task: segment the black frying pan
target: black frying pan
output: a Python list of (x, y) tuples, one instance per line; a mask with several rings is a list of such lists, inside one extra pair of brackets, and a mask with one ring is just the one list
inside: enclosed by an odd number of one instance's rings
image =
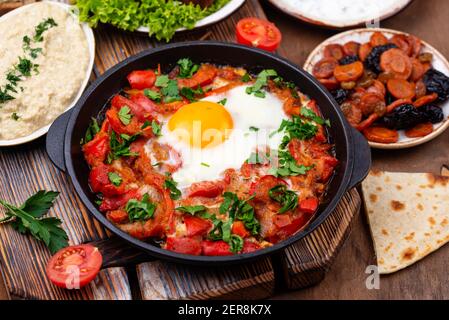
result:
[[(364, 137), (349, 126), (334, 99), (314, 78), (300, 68), (278, 56), (256, 49), (229, 43), (209, 42), (183, 42), (145, 51), (127, 59), (113, 67), (95, 81), (86, 91), (75, 107), (58, 118), (51, 127), (47, 136), (47, 151), (54, 164), (69, 175), (80, 198), (89, 211), (106, 227), (122, 239), (156, 257), (182, 263), (208, 265), (220, 265), (226, 263), (239, 263), (271, 254), (288, 246), (306, 236), (322, 223), (335, 208), (345, 192), (360, 183), (368, 173), (371, 163), (370, 149)], [(331, 182), (327, 193), (315, 217), (306, 228), (287, 239), (271, 247), (246, 254), (222, 257), (196, 256), (182, 254), (162, 249), (153, 244), (141, 241), (126, 234), (109, 221), (95, 206), (95, 196), (91, 191), (88, 184), (89, 169), (84, 159), (80, 144), (80, 140), (88, 127), (92, 117), (96, 117), (111, 97), (118, 92), (127, 84), (126, 75), (137, 69), (156, 68), (160, 63), (164, 72), (171, 70), (178, 60), (184, 57), (190, 57), (195, 63), (207, 62), (224, 65), (243, 66), (252, 73), (257, 73), (264, 69), (275, 69), (285, 80), (295, 82), (302, 92), (316, 100), (325, 118), (330, 119), (332, 125), (329, 129), (331, 143), (335, 143), (335, 151), (340, 164)]]

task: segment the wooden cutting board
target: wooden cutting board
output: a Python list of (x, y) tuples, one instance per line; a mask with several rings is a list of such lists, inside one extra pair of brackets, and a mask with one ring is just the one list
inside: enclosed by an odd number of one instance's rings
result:
[[(311, 235), (277, 255), (248, 264), (224, 268), (206, 268), (185, 266), (154, 260), (150, 257), (132, 249), (121, 241), (110, 239), (108, 233), (86, 210), (77, 196), (68, 177), (52, 165), (45, 151), (45, 139), (42, 138), (26, 145), (0, 149), (0, 166), (2, 170), (0, 177), (0, 198), (12, 203), (20, 203), (39, 189), (58, 190), (62, 193), (49, 215), (61, 217), (72, 244), (95, 242), (105, 257), (104, 268), (94, 282), (82, 290), (70, 291), (57, 288), (49, 283), (45, 275), (45, 266), (50, 256), (48, 250), (40, 243), (30, 238), (19, 234), (7, 225), (0, 227), (0, 248), (1, 268), (8, 292), (13, 298), (40, 299), (193, 299), (216, 298), (255, 299), (270, 297), (276, 289), (294, 289), (312, 285), (321, 281), (349, 232), (352, 219), (360, 208), (360, 197), (355, 189), (347, 193), (334, 213), (318, 228)], [(109, 26), (101, 26), (95, 30), (96, 43), (96, 57), (92, 80), (120, 61), (143, 50), (164, 44), (144, 36), (119, 31)], [(209, 28), (177, 35), (173, 41), (206, 39), (235, 42), (234, 27), (239, 19), (249, 16), (266, 17), (258, 1), (248, 0), (242, 8), (228, 19)], [(283, 56), (282, 46), (278, 53)]]

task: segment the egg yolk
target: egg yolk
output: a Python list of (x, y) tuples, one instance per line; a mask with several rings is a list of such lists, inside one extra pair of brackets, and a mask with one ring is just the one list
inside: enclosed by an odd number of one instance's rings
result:
[(168, 122), (168, 128), (179, 140), (196, 148), (207, 148), (216, 146), (222, 143), (228, 138), (230, 133), (233, 128), (233, 119), (227, 110), (220, 104), (208, 101), (200, 101), (183, 106), (173, 115)]

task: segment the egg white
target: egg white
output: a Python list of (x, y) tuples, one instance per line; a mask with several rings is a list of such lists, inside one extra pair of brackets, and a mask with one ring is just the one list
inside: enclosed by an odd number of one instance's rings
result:
[[(283, 120), (288, 118), (283, 109), (283, 103), (278, 97), (268, 92), (265, 98), (260, 98), (246, 93), (247, 84), (232, 89), (222, 94), (206, 97), (202, 101), (218, 102), (227, 99), (224, 107), (230, 114), (233, 120), (233, 129), (226, 140), (217, 146), (205, 148), (194, 148), (178, 139), (168, 128), (166, 120), (162, 128), (162, 136), (158, 138), (158, 142), (167, 144), (180, 153), (183, 162), (181, 167), (173, 174), (173, 179), (178, 183), (178, 187), (182, 190), (196, 182), (217, 180), (221, 178), (224, 171), (229, 168), (238, 169), (258, 147), (268, 146), (272, 149), (278, 149), (282, 138), (282, 134), (273, 132), (277, 131)], [(257, 131), (249, 129), (252, 127), (258, 129)]]

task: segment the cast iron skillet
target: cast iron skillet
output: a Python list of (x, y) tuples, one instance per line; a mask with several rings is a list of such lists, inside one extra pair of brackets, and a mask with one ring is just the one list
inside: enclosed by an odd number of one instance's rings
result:
[[(370, 149), (364, 137), (349, 126), (332, 96), (311, 76), (300, 68), (278, 56), (256, 49), (234, 44), (214, 42), (183, 42), (145, 51), (127, 59), (113, 67), (95, 81), (86, 91), (72, 111), (61, 115), (51, 127), (47, 136), (47, 151), (54, 164), (69, 175), (80, 198), (89, 211), (106, 227), (118, 236), (155, 257), (181, 263), (207, 265), (221, 265), (227, 263), (238, 263), (266, 256), (286, 247), (306, 236), (325, 220), (337, 205), (344, 193), (362, 181), (368, 173), (371, 163)], [(336, 155), (340, 162), (338, 169), (329, 186), (328, 192), (316, 215), (306, 228), (287, 239), (271, 247), (246, 254), (221, 257), (197, 256), (186, 255), (162, 249), (152, 244), (141, 241), (126, 234), (105, 218), (94, 203), (96, 197), (91, 191), (88, 184), (89, 169), (83, 157), (80, 141), (89, 125), (91, 118), (96, 116), (111, 97), (118, 92), (127, 84), (126, 75), (137, 69), (156, 68), (159, 62), (163, 72), (169, 71), (179, 59), (187, 56), (197, 63), (206, 62), (246, 67), (251, 73), (257, 73), (264, 69), (274, 69), (286, 80), (295, 82), (302, 92), (316, 100), (325, 118), (329, 118), (332, 124), (329, 130), (331, 142), (335, 144)]]

